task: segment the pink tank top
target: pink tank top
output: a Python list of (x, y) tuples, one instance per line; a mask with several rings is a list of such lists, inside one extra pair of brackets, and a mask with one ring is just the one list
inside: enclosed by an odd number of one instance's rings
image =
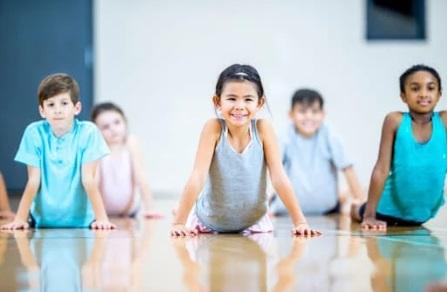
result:
[[(101, 159), (100, 164), (100, 189), (107, 214), (110, 215), (119, 215), (123, 213), (130, 204), (133, 204), (134, 198), (134, 187), (132, 169), (132, 164), (130, 152), (126, 149), (121, 150), (123, 151), (115, 152)], [(128, 211), (132, 211), (133, 207)]]

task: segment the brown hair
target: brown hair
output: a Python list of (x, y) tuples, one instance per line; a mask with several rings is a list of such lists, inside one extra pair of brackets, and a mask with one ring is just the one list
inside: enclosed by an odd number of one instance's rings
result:
[(80, 101), (79, 93), (80, 91), (79, 86), (75, 79), (69, 75), (64, 73), (56, 73), (48, 76), (42, 80), (38, 88), (38, 93), (39, 105), (42, 106), (44, 101), (59, 94), (68, 92), (70, 96), (71, 101), (75, 104)]

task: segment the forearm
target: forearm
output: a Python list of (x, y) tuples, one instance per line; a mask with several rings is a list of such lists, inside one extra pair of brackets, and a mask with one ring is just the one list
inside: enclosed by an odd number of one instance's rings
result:
[(0, 173), (0, 211), (9, 211), (11, 210), (10, 207), (8, 196), (5, 183), (4, 182), (3, 177)]
[(176, 214), (173, 224), (185, 224), (187, 220), (189, 214), (197, 198), (199, 193), (203, 186), (203, 183), (202, 183), (196, 179), (190, 179), (190, 180), (185, 187), (179, 203), (179, 207)]
[(299, 207), (299, 203), (295, 195), (292, 187), (288, 179), (281, 178), (277, 179), (272, 179), (272, 183), (275, 189), (288, 211), (291, 218), (292, 222), (295, 226), (305, 222), (307, 222), (304, 215)]
[(364, 215), (364, 218), (368, 217), (375, 218), (376, 214), (376, 209), (384, 188), (385, 181), (388, 175), (386, 172), (378, 170), (374, 170), (373, 174), (371, 178), (370, 186), (368, 194), (368, 198)]
[(84, 183), (84, 187), (92, 205), (94, 213), (95, 213), (95, 219), (99, 221), (106, 220), (108, 220), (108, 217), (106, 213), (102, 198), (98, 189), (97, 185), (92, 181), (91, 183)]
[(38, 188), (38, 187), (33, 185), (27, 184), (25, 188), (24, 192), (20, 201), (16, 215), (16, 219), (19, 219), (23, 221), (27, 221), (31, 204), (37, 192)]
[(143, 182), (139, 184), (139, 188), (141, 193), (141, 197), (144, 210), (150, 210), (153, 206), (153, 201), (152, 194), (150, 190), (149, 184), (145, 182)]
[(365, 196), (364, 195), (362, 188), (355, 172), (352, 166), (348, 166), (344, 171), (347, 183), (349, 187), (351, 195), (354, 199), (358, 199), (363, 201)]

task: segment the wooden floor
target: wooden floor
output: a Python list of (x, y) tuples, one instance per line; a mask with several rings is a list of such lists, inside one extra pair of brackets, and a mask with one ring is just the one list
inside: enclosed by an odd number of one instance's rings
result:
[(86, 229), (49, 229), (0, 233), (0, 291), (32, 290), (37, 291), (245, 291), (424, 291), (428, 288), (446, 288), (447, 266), (444, 247), (447, 243), (447, 211), (443, 211), (423, 228), (390, 228), (386, 234), (362, 232), (357, 224), (352, 224), (348, 218), (338, 216), (328, 217), (309, 217), (311, 225), (323, 231), (323, 235), (317, 238), (307, 239), (290, 237), (290, 221), (286, 218), (275, 219), (275, 233), (245, 237), (241, 235), (209, 235), (185, 239), (174, 239), (169, 236), (170, 210), (174, 202), (169, 200), (158, 201), (159, 209), (167, 214), (166, 219), (152, 220), (113, 219), (120, 229), (113, 231), (94, 231)]

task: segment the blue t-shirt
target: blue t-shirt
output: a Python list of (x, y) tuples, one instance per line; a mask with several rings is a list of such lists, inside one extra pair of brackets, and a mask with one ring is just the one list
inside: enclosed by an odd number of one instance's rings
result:
[(447, 143), (446, 128), (438, 113), (434, 113), (432, 119), (432, 134), (430, 139), (425, 143), (419, 143), (415, 138), (413, 134), (411, 116), (407, 113), (403, 113), (402, 120), (397, 131), (394, 143), (393, 158), (391, 165), (390, 173), (385, 183), (384, 190), (380, 199), (377, 210), (378, 213), (398, 218), (409, 221), (420, 222), (424, 222), (435, 216), (440, 207), (444, 204), (444, 184), (447, 168)]
[(81, 168), (83, 164), (97, 160), (109, 153), (108, 147), (98, 129), (93, 123), (85, 121), (79, 121), (75, 119), (71, 131), (60, 137), (54, 136), (50, 124), (45, 120), (34, 122), (27, 127), (22, 138), (15, 160), (40, 169), (41, 180), (39, 189), (32, 203), (30, 211), (36, 223), (36, 227), (48, 227), (63, 228), (88, 227), (94, 219), (94, 213), (89, 199), (81, 181)]
[[(322, 214), (334, 208), (338, 201), (338, 171), (352, 165), (345, 152), (340, 141), (326, 125), (322, 125), (312, 137), (304, 137), (297, 132), (294, 125), (290, 125), (287, 134), (282, 144), (283, 150), (283, 157), (282, 162), (286, 172), (292, 184), (295, 194), (299, 201), (300, 206), (304, 214)], [(281, 200), (277, 199), (272, 203), (272, 211), (277, 214), (282, 214), (288, 212)]]

